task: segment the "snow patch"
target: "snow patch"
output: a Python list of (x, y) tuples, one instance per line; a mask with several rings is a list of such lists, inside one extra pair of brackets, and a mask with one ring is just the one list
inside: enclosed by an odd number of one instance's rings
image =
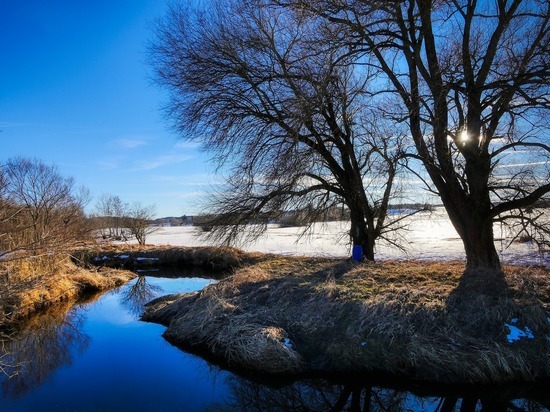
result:
[[(313, 236), (301, 236), (304, 227), (292, 228), (282, 228), (275, 224), (269, 224), (266, 232), (254, 242), (244, 242), (246, 236), (242, 238), (243, 242), (235, 245), (251, 252), (275, 253), (286, 255), (298, 255), (336, 257), (341, 258), (350, 256), (349, 231), (350, 223), (346, 221), (313, 224)], [(377, 258), (381, 260), (390, 259), (398, 259), (461, 260), (465, 259), (464, 246), (443, 209), (438, 208), (433, 214), (419, 213), (405, 219), (403, 223), (409, 223), (409, 230), (406, 235), (408, 244), (405, 252), (382, 240), (377, 245)], [(494, 242), (504, 263), (510, 262), (523, 265), (532, 264), (543, 265), (550, 268), (550, 255), (541, 255), (534, 245), (514, 242), (510, 244), (510, 239), (503, 227), (495, 225), (495, 238), (500, 239)], [(190, 246), (212, 246), (218, 244), (202, 236), (199, 228), (192, 226), (176, 226), (162, 228), (148, 237), (148, 243), (155, 245)], [(404, 215), (390, 215), (389, 219), (400, 219)]]
[(505, 323), (505, 325), (510, 331), (507, 337), (508, 343), (512, 343), (521, 339), (521, 338), (534, 339), (534, 336), (532, 332), (529, 327), (525, 326), (524, 331), (513, 324), (517, 324), (518, 320), (519, 319), (515, 318), (510, 321), (511, 324)]
[(290, 349), (292, 349), (294, 348), (294, 344), (292, 342), (289, 338), (285, 338), (283, 342), (284, 346), (285, 346)]

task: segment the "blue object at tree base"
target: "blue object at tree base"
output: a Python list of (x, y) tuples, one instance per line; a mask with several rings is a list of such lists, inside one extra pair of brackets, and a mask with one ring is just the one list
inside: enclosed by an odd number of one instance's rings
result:
[(362, 246), (360, 245), (354, 245), (352, 249), (352, 260), (359, 262), (363, 260), (363, 253)]

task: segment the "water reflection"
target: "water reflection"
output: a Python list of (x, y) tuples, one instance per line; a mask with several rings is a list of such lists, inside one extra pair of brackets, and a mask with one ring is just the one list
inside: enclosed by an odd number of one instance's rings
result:
[(90, 337), (80, 331), (85, 318), (84, 313), (78, 305), (71, 308), (65, 306), (34, 317), (27, 322), (18, 332), (2, 342), (2, 351), (5, 374), (0, 380), (4, 396), (17, 397), (42, 384), (61, 366), (70, 365), (75, 355), (83, 352), (89, 345)]
[(143, 313), (145, 304), (158, 296), (163, 292), (163, 288), (161, 286), (148, 282), (148, 278), (144, 274), (139, 274), (138, 278), (134, 281), (124, 286), (121, 292), (122, 304), (127, 310), (135, 316), (138, 317)]
[(218, 405), (210, 410), (222, 411), (329, 411), (336, 412), (347, 411), (351, 412), (372, 411), (433, 411), (442, 412), (459, 411), (463, 412), (484, 411), (514, 411), (537, 412), (548, 411), (549, 401), (548, 396), (537, 399), (517, 399), (508, 396), (497, 389), (484, 395), (482, 390), (473, 395), (460, 392), (443, 396), (426, 395), (420, 396), (403, 389), (392, 389), (369, 385), (345, 384), (334, 384), (321, 380), (305, 380), (283, 387), (272, 387), (253, 382), (242, 377), (232, 376), (227, 379), (233, 396), (225, 405)]

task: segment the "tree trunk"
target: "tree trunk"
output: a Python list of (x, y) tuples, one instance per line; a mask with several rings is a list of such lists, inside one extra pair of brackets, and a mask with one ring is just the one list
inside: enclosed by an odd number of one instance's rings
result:
[(445, 205), (450, 219), (462, 240), (464, 246), (466, 257), (466, 270), (484, 269), (495, 272), (501, 270), (501, 263), (494, 242), (493, 223), (488, 213), (484, 213), (474, 207), (463, 207), (457, 206), (455, 202), (453, 205)]
[(362, 246), (363, 254), (365, 260), (374, 261), (374, 235), (373, 231), (368, 228), (364, 215), (360, 210), (358, 211), (350, 208), (351, 227), (350, 232), (351, 239), (354, 246), (358, 245)]
[(464, 237), (462, 238), (466, 254), (466, 270), (480, 269), (479, 268), (499, 271), (501, 268), (500, 260), (494, 244), (494, 238), (492, 226), (492, 222), (486, 222), (483, 224), (472, 223), (467, 225)]

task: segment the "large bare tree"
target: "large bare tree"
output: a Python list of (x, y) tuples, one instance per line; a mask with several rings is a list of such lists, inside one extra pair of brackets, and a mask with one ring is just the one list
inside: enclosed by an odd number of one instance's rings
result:
[(166, 111), (183, 138), (202, 142), (220, 164), (231, 171), (223, 190), (214, 197), (211, 214), (218, 217), (213, 226), (213, 234), (231, 240), (243, 233), (244, 224), (255, 223), (247, 229), (249, 235), (256, 236), (264, 231), (268, 222), (291, 210), (307, 211), (305, 223), (311, 224), (337, 205), (347, 205), (351, 218), (350, 236), (354, 245), (361, 245), (365, 258), (373, 260), (376, 241), (401, 224), (401, 219), (387, 219), (388, 204), (396, 192), (396, 178), (404, 158), (406, 137), (398, 128), (388, 126), (370, 103), (369, 83), (374, 74), (367, 66), (358, 66), (347, 50), (331, 40), (342, 35), (324, 23), (288, 9), (275, 8), (263, 0), (212, 2), (205, 11), (193, 12), (181, 6), (173, 6), (156, 27), (156, 37), (150, 48), (156, 82), (169, 89), (171, 98)]
[(379, 73), (378, 81), (380, 96), (401, 101), (399, 106), (391, 106), (387, 114), (407, 125), (416, 147), (416, 155), (429, 175), (428, 184), (440, 197), (454, 226), (464, 243), (468, 268), (500, 269), (500, 261), (494, 243), (493, 226), (495, 222), (514, 222), (521, 231), (530, 226), (538, 230), (543, 240), (548, 238), (548, 217), (533, 207), (541, 200), (547, 199), (550, 188), (549, 80), (550, 70), (550, 2), (543, 0), (403, 0), (396, 1), (364, 0), (282, 0), (275, 3), (311, 13), (347, 32), (339, 41), (348, 45), (350, 54), (361, 55), (364, 62)]

